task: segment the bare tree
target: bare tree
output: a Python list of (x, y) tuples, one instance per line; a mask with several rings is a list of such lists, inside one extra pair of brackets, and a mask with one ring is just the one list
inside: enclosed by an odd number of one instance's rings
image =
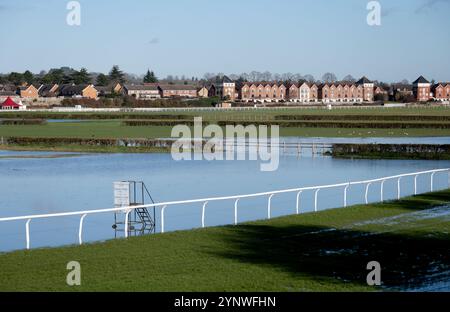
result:
[(349, 75), (346, 76), (342, 79), (345, 81), (352, 82), (356, 82), (356, 80), (353, 76), (349, 74)]
[(326, 73), (322, 76), (322, 80), (325, 82), (336, 82), (337, 80), (337, 78), (335, 74), (333, 73), (328, 72)]
[(305, 75), (304, 75), (303, 79), (304, 79), (309, 82), (311, 83), (315, 82), (315, 79), (313, 75), (307, 74)]

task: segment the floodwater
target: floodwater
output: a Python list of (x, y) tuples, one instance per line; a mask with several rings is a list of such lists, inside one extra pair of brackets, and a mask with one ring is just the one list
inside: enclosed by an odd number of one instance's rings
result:
[[(245, 194), (310, 186), (348, 182), (440, 168), (450, 168), (450, 161), (392, 160), (365, 160), (337, 159), (307, 154), (300, 157), (294, 153), (290, 156), (282, 153), (278, 170), (271, 172), (261, 172), (259, 161), (174, 161), (170, 154), (78, 154), (70, 153), (69, 157), (51, 157), (60, 153), (0, 151), (0, 217), (6, 217), (109, 208), (114, 207), (113, 182), (127, 180), (144, 181), (156, 202), (160, 202)], [(74, 244), (78, 242), (79, 217), (64, 217), (47, 220), (33, 220), (30, 225), (31, 248)], [(201, 227), (202, 203), (167, 207), (165, 213), (165, 231), (171, 231)], [(83, 242), (99, 241), (124, 236), (123, 232), (117, 233), (112, 229), (114, 214), (88, 215), (84, 221)], [(0, 252), (25, 248), (25, 221), (0, 222)], [(231, 224), (234, 220), (234, 201), (208, 202), (205, 218), (206, 226)], [(242, 199), (239, 203), (238, 222), (267, 218), (267, 198)], [(296, 193), (275, 195), (272, 200), (272, 217), (295, 214)], [(343, 206), (343, 189), (321, 190), (318, 197), (319, 210)], [(348, 205), (364, 202), (364, 186), (352, 186), (348, 193)], [(301, 212), (314, 211), (314, 191), (302, 194)], [(448, 188), (448, 174), (440, 173), (435, 175), (434, 189)], [(395, 198), (397, 194), (397, 181), (388, 181), (385, 185), (385, 198)], [(413, 194), (413, 178), (403, 178), (401, 184), (402, 195)], [(430, 175), (423, 175), (418, 180), (418, 192), (430, 191)], [(380, 201), (380, 187), (375, 183), (369, 190), (370, 202)], [(160, 210), (156, 209), (156, 230), (160, 232)], [(449, 138), (429, 138), (430, 143), (449, 141)], [(301, 143), (312, 141), (321, 143), (320, 139), (301, 139)], [(339, 140), (326, 138), (322, 142), (334, 142)], [(415, 139), (408, 138), (408, 143), (413, 143)], [(383, 139), (384, 143), (396, 139)]]

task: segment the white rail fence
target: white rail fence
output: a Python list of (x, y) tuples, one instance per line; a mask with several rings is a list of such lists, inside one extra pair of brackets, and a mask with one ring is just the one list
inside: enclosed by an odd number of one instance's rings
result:
[(30, 224), (32, 220), (40, 219), (55, 218), (74, 216), (81, 216), (79, 223), (78, 236), (78, 241), (80, 245), (83, 243), (83, 225), (85, 218), (89, 215), (107, 213), (112, 213), (123, 212), (125, 215), (125, 238), (128, 238), (128, 222), (130, 213), (135, 209), (142, 208), (151, 208), (156, 207), (161, 209), (161, 233), (165, 233), (165, 210), (170, 206), (199, 203), (203, 204), (201, 212), (201, 226), (205, 228), (205, 217), (207, 205), (212, 202), (234, 200), (234, 225), (238, 224), (238, 204), (241, 200), (251, 198), (268, 196), (267, 209), (267, 219), (271, 219), (272, 204), (272, 200), (275, 195), (290, 193), (296, 193), (296, 200), (295, 213), (300, 214), (301, 198), (302, 193), (306, 191), (314, 191), (314, 211), (318, 212), (318, 196), (320, 191), (326, 189), (343, 188), (343, 205), (347, 208), (347, 196), (348, 190), (351, 186), (360, 185), (365, 185), (365, 204), (369, 203), (368, 195), (370, 187), (376, 183), (380, 184), (380, 201), (384, 202), (384, 185), (387, 180), (397, 180), (397, 199), (401, 199), (401, 180), (410, 177), (414, 177), (414, 195), (418, 195), (417, 182), (418, 177), (422, 175), (430, 175), (430, 191), (434, 191), (434, 178), (437, 173), (448, 173), (448, 183), (450, 188), (450, 168), (445, 168), (398, 175), (368, 180), (327, 185), (306, 187), (251, 194), (201, 199), (176, 201), (136, 206), (94, 210), (60, 213), (36, 215), (13, 217), (0, 218), (0, 222), (25, 221), (26, 248), (30, 250)]

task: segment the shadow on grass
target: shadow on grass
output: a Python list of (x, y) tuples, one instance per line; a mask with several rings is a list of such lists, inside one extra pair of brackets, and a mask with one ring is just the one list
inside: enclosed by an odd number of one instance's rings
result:
[(306, 275), (311, 278), (318, 280), (330, 279), (336, 282), (348, 282), (356, 285), (367, 286), (366, 278), (369, 271), (365, 268), (370, 261), (377, 261), (381, 264), (383, 286), (389, 289), (402, 289), (413, 286), (415, 287), (436, 282), (429, 279), (431, 274), (450, 270), (450, 235), (446, 232), (407, 232), (409, 234), (389, 232), (373, 232), (351, 229), (338, 229), (325, 227), (297, 225), (264, 225), (249, 224), (236, 227), (227, 235), (219, 238), (227, 244), (226, 252), (212, 252), (224, 258), (235, 259), (242, 262), (271, 267), (289, 272), (300, 277)]

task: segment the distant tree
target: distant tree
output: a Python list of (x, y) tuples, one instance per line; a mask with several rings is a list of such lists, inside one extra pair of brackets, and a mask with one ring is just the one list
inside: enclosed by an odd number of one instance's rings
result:
[(109, 82), (108, 76), (106, 76), (106, 75), (102, 73), (98, 75), (96, 81), (96, 85), (101, 86), (107, 86)]
[(153, 71), (148, 70), (146, 75), (144, 77), (143, 82), (146, 83), (154, 83), (158, 82), (158, 80), (155, 75)]
[(432, 78), (431, 83), (433, 86), (436, 82), (436, 80), (434, 79), (433, 80)]
[(109, 73), (109, 80), (112, 82), (125, 83), (125, 76), (123, 72), (120, 69), (118, 65), (114, 65)]
[(12, 72), (8, 75), (7, 80), (8, 81), (13, 84), (17, 86), (22, 84), (25, 80), (24, 79), (23, 74), (15, 72)]
[(72, 75), (71, 74), (72, 79), (75, 84), (87, 84), (91, 82), (91, 78), (86, 68), (81, 68), (81, 70), (79, 71), (74, 71)]
[(59, 84), (63, 82), (64, 75), (64, 71), (61, 69), (54, 69), (49, 72), (49, 75), (50, 73), (52, 79), (51, 83), (54, 83)]
[(349, 74), (349, 75), (346, 76), (342, 79), (345, 81), (352, 82), (356, 82), (356, 80), (353, 76)]
[(407, 79), (403, 79), (401, 82), (401, 84), (405, 84), (405, 85), (409, 84), (409, 81)]
[(336, 75), (333, 73), (328, 72), (326, 73), (322, 76), (322, 80), (325, 82), (333, 82), (337, 81), (337, 79)]
[(304, 74), (303, 79), (304, 79), (309, 82), (311, 83), (315, 82), (315, 80), (314, 76), (313, 76), (309, 74), (305, 75)]
[(214, 79), (216, 75), (214, 73), (210, 73), (208, 72), (204, 74), (203, 78), (208, 81), (212, 79), (213, 77)]
[(23, 80), (28, 84), (33, 84), (35, 82), (35, 78), (33, 74), (34, 73), (32, 73), (28, 70), (23, 73)]

